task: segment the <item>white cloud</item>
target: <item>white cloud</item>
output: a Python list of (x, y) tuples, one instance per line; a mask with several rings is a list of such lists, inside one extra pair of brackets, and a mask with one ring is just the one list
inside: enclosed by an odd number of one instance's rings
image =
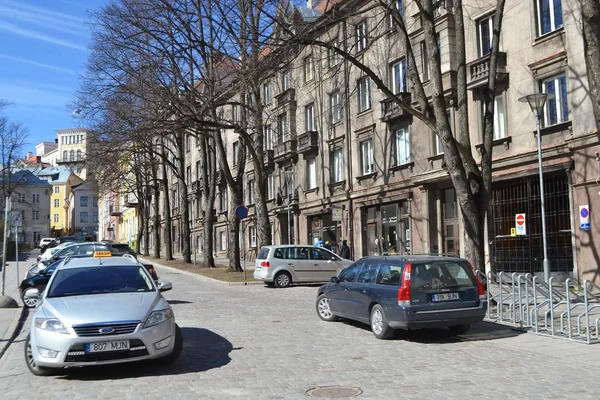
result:
[(65, 21), (70, 21), (77, 24), (81, 25), (85, 22), (84, 19), (79, 17), (68, 14), (50, 10), (39, 7), (34, 6), (27, 4), (23, 4), (23, 2), (18, 2), (11, 0), (3, 0), (4, 4), (14, 10), (20, 9), (32, 14), (38, 14), (39, 16), (43, 16), (47, 18), (52, 17), (52, 20), (57, 23), (65, 23)]
[(16, 21), (20, 23), (38, 26), (47, 29), (85, 38), (89, 37), (89, 30), (82, 25), (74, 24), (64, 24), (64, 20), (60, 20), (53, 16), (32, 13), (28, 11), (19, 10), (3, 6), (0, 6), (0, 14), (3, 18)]
[(39, 40), (55, 44), (60, 46), (72, 48), (85, 51), (86, 47), (73, 43), (60, 39), (41, 33), (25, 29), (1, 20), (0, 21), (0, 30), (6, 31), (22, 36), (28, 37)]
[(62, 72), (73, 75), (78, 74), (73, 70), (65, 68), (58, 67), (51, 65), (17, 57), (13, 57), (8, 55), (0, 54), (0, 58), (12, 61), (23, 63), (40, 67), (60, 72)]

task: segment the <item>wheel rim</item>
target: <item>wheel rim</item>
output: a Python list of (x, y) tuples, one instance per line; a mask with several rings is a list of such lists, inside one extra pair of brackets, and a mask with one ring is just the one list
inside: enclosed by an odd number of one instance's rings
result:
[(35, 307), (39, 299), (38, 299), (25, 296), (23, 298), (23, 303), (29, 307)]
[(318, 306), (319, 313), (323, 318), (328, 319), (332, 317), (332, 315), (329, 304), (329, 300), (326, 298), (324, 298), (319, 301)]
[(33, 357), (30, 341), (28, 341), (26, 350), (27, 362), (28, 362), (30, 367), (34, 370), (38, 370), (38, 367)]
[(377, 309), (373, 311), (371, 325), (372, 323), (372, 329), (374, 333), (378, 335), (382, 333), (383, 327), (383, 318), (381, 312)]
[(278, 278), (278, 282), (280, 286), (287, 286), (289, 283), (289, 277), (285, 274), (280, 274)]

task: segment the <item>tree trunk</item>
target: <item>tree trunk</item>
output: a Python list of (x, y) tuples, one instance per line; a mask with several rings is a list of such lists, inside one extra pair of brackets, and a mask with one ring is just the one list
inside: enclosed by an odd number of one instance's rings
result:
[(592, 103), (595, 116), (597, 132), (600, 132), (600, 39), (600, 1), (596, 0), (580, 0), (581, 2), (583, 25), (584, 49), (589, 85), (589, 92)]
[(185, 133), (177, 133), (175, 137), (178, 156), (177, 172), (179, 190), (180, 216), (182, 251), (183, 261), (187, 263), (192, 263), (191, 254), (191, 242), (190, 216), (188, 193), (188, 187), (186, 181), (186, 166), (185, 157), (186, 153), (185, 144)]
[(237, 185), (233, 185), (230, 189), (231, 200), (228, 219), (229, 237), (228, 255), (229, 261), (228, 267), (229, 271), (242, 271), (241, 260), (241, 252), (245, 250), (240, 248), (240, 220), (235, 213), (236, 204), (243, 204), (243, 193), (242, 188)]
[(203, 226), (203, 240), (204, 244), (203, 261), (204, 267), (215, 268), (214, 251), (214, 217), (213, 212), (216, 195), (216, 152), (212, 143), (212, 139), (206, 135), (200, 136), (200, 159), (202, 174), (203, 200), (202, 206)]
[(161, 156), (162, 160), (161, 164), (162, 170), (162, 182), (164, 203), (165, 225), (165, 243), (166, 245), (165, 260), (173, 260), (173, 249), (172, 226), (171, 209), (169, 189), (169, 182), (167, 172), (166, 159), (166, 154), (164, 142), (164, 138), (161, 137)]
[(158, 177), (158, 167), (154, 158), (151, 165), (152, 182), (153, 198), (154, 196), (153, 208), (153, 240), (154, 244), (153, 249), (153, 258), (159, 259), (161, 255), (160, 243), (160, 206), (159, 202), (160, 198), (160, 191)]

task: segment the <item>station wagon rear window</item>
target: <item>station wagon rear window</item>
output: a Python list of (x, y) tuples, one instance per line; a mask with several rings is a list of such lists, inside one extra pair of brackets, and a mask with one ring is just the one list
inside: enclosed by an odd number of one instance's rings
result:
[(399, 285), (401, 280), (403, 266), (402, 265), (386, 263), (382, 263), (379, 269), (376, 280), (376, 284), (395, 285)]
[(413, 265), (411, 273), (412, 288), (416, 290), (427, 290), (432, 289), (436, 290), (445, 289), (471, 288), (476, 286), (473, 274), (470, 267), (467, 263), (451, 262), (440, 261)]

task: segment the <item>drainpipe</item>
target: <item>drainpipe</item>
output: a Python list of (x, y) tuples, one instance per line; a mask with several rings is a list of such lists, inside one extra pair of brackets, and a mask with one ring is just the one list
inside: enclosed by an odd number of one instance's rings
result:
[[(571, 239), (573, 259), (573, 278), (579, 283), (579, 274), (577, 258), (577, 243), (575, 223), (574, 214), (574, 206), (573, 191), (571, 169), (567, 168), (566, 170), (568, 186), (569, 202), (569, 210), (571, 230)], [(599, 164), (599, 170), (600, 168), (600, 161), (598, 156), (595, 156)]]

